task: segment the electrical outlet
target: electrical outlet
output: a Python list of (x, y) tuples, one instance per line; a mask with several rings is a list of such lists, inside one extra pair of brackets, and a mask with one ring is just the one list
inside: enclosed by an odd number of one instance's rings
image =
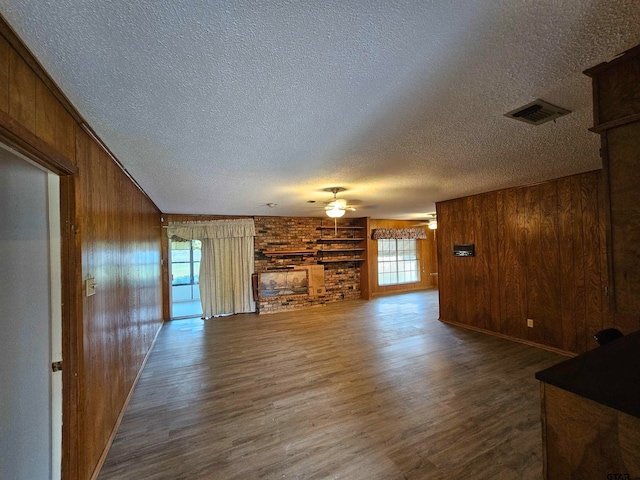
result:
[(528, 318), (527, 321), (527, 327), (529, 328), (533, 328), (534, 326), (534, 320), (530, 318)]
[(89, 278), (85, 280), (86, 292), (86, 296), (88, 297), (94, 295), (96, 292), (96, 287), (97, 285), (94, 278)]

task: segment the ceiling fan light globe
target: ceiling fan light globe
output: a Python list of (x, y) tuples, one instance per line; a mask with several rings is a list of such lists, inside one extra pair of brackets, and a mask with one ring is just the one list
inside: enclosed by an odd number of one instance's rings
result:
[(430, 220), (428, 224), (428, 228), (432, 230), (436, 230), (437, 228), (437, 220)]
[(339, 208), (334, 206), (333, 208), (326, 210), (327, 217), (328, 216), (332, 218), (339, 218), (345, 215), (345, 210)]

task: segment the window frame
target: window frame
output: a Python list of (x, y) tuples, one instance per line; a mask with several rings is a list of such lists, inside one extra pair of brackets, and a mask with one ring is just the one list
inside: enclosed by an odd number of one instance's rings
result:
[[(183, 286), (195, 286), (199, 285), (199, 274), (196, 282), (195, 263), (199, 264), (201, 260), (194, 261), (194, 242), (202, 242), (199, 240), (183, 240), (189, 243), (189, 261), (182, 261), (174, 262), (172, 253), (173, 251), (173, 244), (176, 240), (171, 240), (170, 249), (170, 287)], [(174, 284), (174, 277), (173, 268), (174, 264), (189, 264), (189, 283), (184, 283)]]
[[(420, 282), (420, 260), (417, 239), (377, 239), (378, 252), (377, 259), (377, 283), (379, 287), (414, 284)], [(382, 260), (382, 258), (394, 256), (393, 260)], [(410, 249), (405, 248), (407, 244), (413, 245)], [(383, 283), (382, 279), (386, 277), (389, 281)], [(402, 242), (400, 249), (398, 242)], [(411, 264), (407, 269), (408, 263)]]

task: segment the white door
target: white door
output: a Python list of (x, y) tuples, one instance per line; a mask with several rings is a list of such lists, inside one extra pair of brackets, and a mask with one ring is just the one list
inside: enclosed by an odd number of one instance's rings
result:
[(0, 478), (20, 479), (60, 479), (61, 425), (61, 374), (52, 374), (51, 359), (59, 359), (61, 322), (60, 261), (60, 231), (59, 178), (5, 148), (0, 148), (0, 450)]

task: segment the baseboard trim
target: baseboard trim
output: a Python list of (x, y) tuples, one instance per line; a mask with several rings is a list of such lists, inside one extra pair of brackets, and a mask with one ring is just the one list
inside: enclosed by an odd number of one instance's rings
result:
[(417, 288), (406, 289), (394, 291), (393, 290), (387, 291), (381, 291), (373, 292), (372, 295), (373, 298), (378, 297), (385, 296), (400, 295), (406, 293), (413, 293), (422, 291), (426, 291), (437, 290), (437, 287), (415, 287)]
[(556, 353), (564, 356), (573, 357), (577, 356), (578, 354), (542, 344), (510, 336), (489, 330), (456, 322), (445, 320), (439, 317), (439, 321), (443, 323), (490, 335), (500, 338), (531, 346)]
[(93, 480), (97, 479), (108, 454), (127, 409), (135, 389), (150, 355), (155, 345), (157, 339), (161, 330), (164, 325), (163, 321), (155, 334), (151, 345), (144, 358), (141, 366), (138, 372), (121, 410), (103, 451), (94, 470), (94, 471), (90, 478)]

